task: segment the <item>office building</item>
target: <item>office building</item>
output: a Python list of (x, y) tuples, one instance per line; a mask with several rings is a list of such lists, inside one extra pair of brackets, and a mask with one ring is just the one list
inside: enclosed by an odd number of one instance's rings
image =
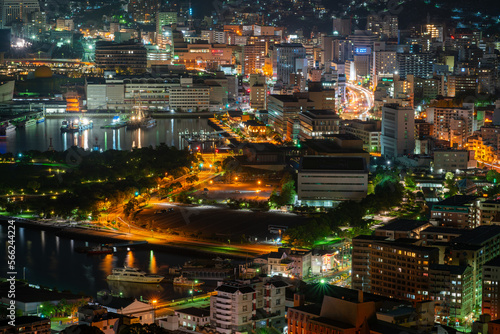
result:
[(334, 36), (346, 36), (351, 34), (352, 32), (352, 22), (351, 18), (333, 18), (333, 27), (332, 31)]
[(295, 43), (290, 43), (288, 44), (280, 44), (275, 46), (277, 63), (277, 76), (278, 80), (282, 82), (283, 85), (289, 85), (290, 74), (293, 74), (297, 72), (297, 68), (300, 60), (306, 60), (306, 50), (301, 44)]
[(315, 110), (309, 110), (301, 113), (299, 117), (300, 123), (300, 133), (299, 138), (300, 140), (313, 139), (324, 139), (330, 135), (339, 133), (340, 117), (330, 110), (313, 109)]
[(396, 56), (398, 74), (404, 79), (408, 75), (413, 75), (417, 77), (427, 78), (431, 76), (433, 72), (433, 66), (434, 60), (432, 54), (428, 53), (398, 53)]
[(303, 204), (313, 206), (333, 206), (344, 200), (360, 200), (367, 196), (368, 176), (368, 172), (365, 158), (359, 157), (338, 157), (316, 156), (304, 156), (301, 160), (297, 183), (298, 185), (298, 200)]
[(17, 0), (4, 0), (0, 2), (1, 18), (1, 28), (10, 27), (12, 23), (17, 22), (28, 23), (31, 14), (35, 12), (40, 12), (39, 0), (25, 0), (21, 1)]
[(363, 140), (363, 149), (368, 152), (372, 153), (373, 152), (380, 153), (381, 151), (380, 139), (381, 135), (381, 121), (375, 120), (369, 120), (365, 121), (353, 119), (354, 120), (346, 120), (342, 121), (340, 131), (344, 133), (353, 135)]
[(95, 62), (97, 67), (104, 71), (107, 70), (114, 70), (118, 69), (124, 72), (128, 72), (131, 74), (138, 74), (146, 72), (147, 64), (147, 50), (142, 44), (133, 42), (118, 43), (101, 41), (96, 43), (95, 56)]
[(455, 172), (458, 170), (464, 170), (477, 167), (477, 162), (474, 158), (474, 151), (470, 150), (446, 149), (448, 150), (435, 150), (434, 153), (434, 167), (433, 167), (436, 172), (442, 171), (443, 172)]
[(415, 147), (415, 140), (414, 135), (415, 127), (414, 112), (412, 108), (406, 107), (402, 107), (396, 104), (386, 104), (382, 109), (382, 122), (381, 126), (382, 130), (381, 137), (381, 149), (382, 155), (388, 158), (395, 158), (399, 156), (413, 154)]
[(160, 3), (159, 0), (129, 0), (128, 7), (128, 11), (132, 16), (134, 20), (140, 22), (144, 23), (148, 23), (154, 19), (156, 14), (157, 14), (160, 7)]
[(279, 134), (285, 135), (287, 131), (287, 125), (288, 119), (298, 119), (301, 112), (313, 109), (315, 104), (306, 96), (303, 96), (299, 94), (294, 95), (269, 95), (267, 98), (267, 108), (269, 116), (268, 122)]

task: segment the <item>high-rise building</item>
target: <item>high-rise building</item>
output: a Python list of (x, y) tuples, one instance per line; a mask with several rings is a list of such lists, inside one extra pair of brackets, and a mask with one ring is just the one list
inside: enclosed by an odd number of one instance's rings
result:
[(483, 268), (482, 281), (482, 294), (483, 298), (482, 303), (482, 313), (490, 315), (492, 320), (500, 319), (500, 257), (497, 257), (492, 260), (484, 264)]
[(295, 43), (291, 43), (289, 44), (280, 44), (275, 47), (276, 51), (277, 63), (277, 73), (278, 79), (285, 85), (289, 84), (290, 74), (296, 73), (297, 69), (297, 60), (306, 58), (306, 50), (301, 44)]
[(435, 309), (436, 322), (447, 323), (450, 317), (462, 319), (468, 316), (473, 310), (473, 297), (472, 268), (468, 266), (431, 264), (429, 268), (429, 282), (430, 282), (428, 294), (430, 299), (434, 301)]
[(267, 92), (266, 77), (258, 74), (250, 74), (250, 105), (252, 109), (258, 110), (262, 110), (266, 108)]
[(287, 125), (288, 119), (298, 119), (301, 112), (314, 108), (314, 103), (306, 96), (296, 95), (269, 95), (267, 99), (267, 108), (269, 116), (269, 124), (274, 127), (275, 130), (282, 135), (285, 135), (287, 131)]
[(369, 15), (367, 18), (367, 23), (366, 30), (378, 35), (384, 36), (390, 38), (397, 38), (398, 34), (398, 17), (391, 15), (384, 15), (380, 16), (375, 14), (376, 15)]
[(394, 158), (403, 155), (413, 154), (415, 146), (415, 141), (414, 134), (415, 128), (414, 109), (407, 107), (403, 107), (396, 104), (385, 104), (382, 109), (382, 130), (381, 141), (382, 155), (389, 158)]
[(352, 33), (352, 20), (349, 18), (333, 18), (333, 35), (338, 36), (346, 36)]
[(171, 36), (171, 29), (164, 29), (165, 26), (169, 27), (172, 25), (177, 23), (177, 12), (158, 12), (156, 16), (156, 42), (158, 46), (163, 50), (168, 43), (167, 41)]
[(329, 110), (314, 109), (314, 110), (305, 111), (300, 114), (299, 118), (301, 127), (300, 132), (299, 139), (303, 140), (312, 139), (325, 139), (325, 137), (334, 134), (338, 134), (339, 132), (340, 117), (333, 112), (335, 111)]
[(39, 12), (40, 8), (38, 0), (26, 0), (22, 1), (18, 0), (4, 0), (0, 2), (1, 6), (0, 8), (1, 12), (1, 29), (10, 25), (15, 22), (20, 22), (25, 23), (29, 21), (29, 15), (34, 12)]
[(140, 22), (150, 22), (154, 18), (157, 13), (159, 9), (159, 0), (129, 0), (128, 7), (128, 12), (131, 13), (134, 20)]
[(127, 71), (133, 73), (142, 73), (146, 71), (147, 63), (147, 50), (142, 44), (133, 42), (116, 43), (103, 41), (96, 43), (95, 56), (95, 60), (96, 66), (104, 70), (112, 70), (119, 69), (123, 71)]
[(433, 71), (433, 66), (434, 60), (432, 54), (428, 53), (397, 53), (397, 70), (399, 75), (404, 79), (406, 76), (411, 74), (417, 77), (427, 78), (432, 75)]

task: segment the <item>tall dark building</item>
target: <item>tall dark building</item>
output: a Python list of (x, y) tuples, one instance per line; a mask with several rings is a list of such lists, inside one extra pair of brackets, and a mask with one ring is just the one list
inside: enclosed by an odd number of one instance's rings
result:
[(141, 22), (148, 22), (152, 20), (160, 9), (160, 5), (158, 0), (129, 0), (128, 8), (128, 12), (132, 14), (134, 20)]
[(146, 71), (147, 65), (147, 50), (142, 44), (130, 41), (130, 42), (119, 43), (107, 42), (100, 42), (96, 43), (95, 58), (95, 62), (98, 67), (104, 70), (114, 70), (116, 69), (133, 73), (142, 73)]

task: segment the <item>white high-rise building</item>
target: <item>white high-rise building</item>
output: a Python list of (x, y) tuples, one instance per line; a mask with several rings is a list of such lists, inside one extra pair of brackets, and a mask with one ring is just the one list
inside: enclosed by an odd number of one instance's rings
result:
[(395, 158), (404, 155), (413, 154), (415, 147), (415, 140), (414, 136), (415, 128), (414, 110), (409, 107), (403, 107), (397, 104), (385, 104), (382, 109), (382, 131), (381, 140), (382, 156), (389, 158)]

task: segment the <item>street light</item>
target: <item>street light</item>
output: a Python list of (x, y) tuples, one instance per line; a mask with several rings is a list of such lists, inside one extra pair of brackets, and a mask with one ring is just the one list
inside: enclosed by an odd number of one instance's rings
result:
[(43, 305), (37, 305), (37, 316), (41, 315), (40, 314), (39, 309), (40, 306), (40, 309), (43, 309)]
[(152, 299), (153, 309), (153, 323), (155, 323), (155, 310), (157, 301), (155, 298), (153, 301)]

